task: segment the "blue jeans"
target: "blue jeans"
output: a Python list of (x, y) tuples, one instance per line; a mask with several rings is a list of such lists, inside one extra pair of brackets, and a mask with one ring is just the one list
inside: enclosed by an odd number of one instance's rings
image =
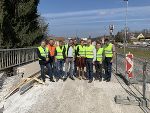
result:
[(57, 68), (56, 74), (57, 72), (57, 77), (60, 77), (58, 78), (63, 77), (63, 72), (64, 74), (63, 70), (64, 64), (64, 60), (57, 60), (56, 65), (56, 70)]
[(112, 65), (111, 60), (113, 59), (110, 57), (106, 57), (104, 61), (105, 71), (105, 79), (111, 79)]
[(52, 75), (52, 69), (50, 63), (48, 63), (44, 65), (40, 65), (41, 69), (41, 77), (44, 82), (46, 77), (45, 76), (45, 70), (44, 72), (45, 65), (48, 69), (48, 75), (51, 79)]
[(89, 80), (93, 80), (93, 59), (91, 59), (87, 58), (86, 61), (86, 66), (87, 76)]

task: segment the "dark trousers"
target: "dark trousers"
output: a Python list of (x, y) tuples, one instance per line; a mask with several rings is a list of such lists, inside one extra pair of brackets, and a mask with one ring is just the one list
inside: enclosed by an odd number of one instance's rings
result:
[(87, 58), (86, 61), (86, 66), (87, 76), (89, 80), (93, 80), (93, 59)]
[(56, 72), (55, 74), (56, 70), (55, 61), (54, 57), (51, 57), (50, 62), (52, 74), (52, 76), (56, 76)]
[(50, 64), (51, 63), (47, 63), (44, 65), (40, 65), (41, 69), (41, 77), (44, 82), (46, 77), (45, 76), (45, 65), (47, 67), (48, 71), (48, 75), (51, 79), (52, 75), (52, 72), (51, 74), (52, 70)]
[(110, 57), (105, 57), (104, 63), (105, 69), (105, 79), (111, 79), (112, 65), (111, 60), (113, 59)]
[(58, 78), (63, 77), (64, 73), (63, 69), (64, 65), (64, 60), (57, 60), (56, 65), (57, 72), (56, 70), (57, 76)]
[(100, 79), (102, 78), (102, 64), (100, 62), (96, 61), (95, 63), (96, 75), (97, 78)]
[(73, 73), (75, 77), (77, 74), (77, 58), (76, 56), (74, 63), (74, 72)]

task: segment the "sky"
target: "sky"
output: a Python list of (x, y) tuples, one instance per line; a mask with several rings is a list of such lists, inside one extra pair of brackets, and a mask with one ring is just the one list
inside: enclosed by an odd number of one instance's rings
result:
[[(123, 0), (40, 0), (40, 3), (38, 7), (38, 11), (39, 13), (45, 21), (49, 24), (48, 31), (50, 35), (60, 36), (67, 37), (72, 37), (76, 36), (81, 37), (86, 37), (90, 36), (95, 37), (109, 34), (109, 25), (114, 25), (114, 34), (121, 30), (125, 28), (126, 2)], [(150, 0), (128, 0), (127, 26), (128, 26), (131, 31), (139, 31), (143, 29), (150, 29)]]

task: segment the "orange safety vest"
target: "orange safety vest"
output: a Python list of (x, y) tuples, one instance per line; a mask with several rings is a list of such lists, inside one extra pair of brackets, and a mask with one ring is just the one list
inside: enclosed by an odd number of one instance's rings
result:
[(56, 55), (55, 54), (56, 47), (54, 46), (48, 45), (47, 48), (49, 49), (51, 57), (52, 56)]

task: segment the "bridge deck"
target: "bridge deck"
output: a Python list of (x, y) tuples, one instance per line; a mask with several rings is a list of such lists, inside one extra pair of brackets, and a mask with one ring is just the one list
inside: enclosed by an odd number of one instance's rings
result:
[(72, 81), (69, 79), (65, 82), (60, 81), (56, 83), (50, 83), (47, 79), (46, 83), (49, 85), (36, 85), (31, 89), (23, 95), (21, 97), (18, 92), (12, 96), (6, 101), (4, 113), (127, 113), (131, 112), (138, 113), (143, 113), (143, 112), (140, 107), (136, 106), (131, 106), (119, 105), (115, 104), (114, 99), (115, 95), (123, 95), (127, 96), (128, 95), (116, 80), (113, 76), (113, 80), (110, 83), (94, 81), (92, 84), (88, 84), (87, 81), (80, 80)]

